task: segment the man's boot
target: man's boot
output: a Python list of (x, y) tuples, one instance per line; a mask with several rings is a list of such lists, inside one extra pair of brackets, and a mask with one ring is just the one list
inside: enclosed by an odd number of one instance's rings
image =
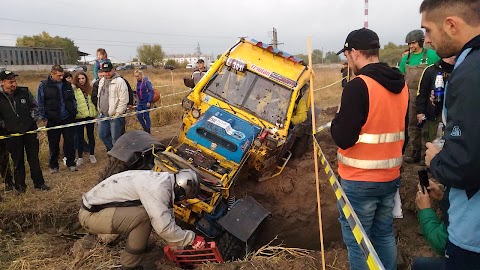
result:
[(413, 150), (412, 155), (410, 156), (405, 157), (404, 160), (407, 163), (411, 163), (409, 164), (415, 163), (419, 163), (421, 158), (421, 151), (419, 151)]

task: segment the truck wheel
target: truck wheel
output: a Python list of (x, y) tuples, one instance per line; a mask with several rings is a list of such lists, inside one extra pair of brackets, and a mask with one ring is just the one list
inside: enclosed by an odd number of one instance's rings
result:
[(247, 243), (240, 240), (228, 232), (226, 230), (223, 235), (218, 239), (217, 244), (218, 248), (222, 256), (225, 261), (231, 261), (244, 258), (246, 255), (247, 247)]
[(300, 137), (297, 137), (291, 149), (292, 154), (292, 158), (297, 159), (298, 159), (305, 155), (309, 150), (312, 146), (311, 135), (304, 135)]
[(129, 170), (127, 166), (124, 162), (113, 157), (109, 157), (109, 161), (103, 170), (99, 173), (99, 177), (98, 182), (100, 182), (113, 175), (119, 173)]

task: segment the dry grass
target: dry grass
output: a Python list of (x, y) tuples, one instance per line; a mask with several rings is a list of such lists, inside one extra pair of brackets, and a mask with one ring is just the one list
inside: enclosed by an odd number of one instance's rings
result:
[[(78, 228), (77, 219), (77, 214), (80, 204), (82, 193), (88, 190), (96, 184), (98, 173), (105, 165), (107, 158), (103, 144), (97, 139), (96, 155), (98, 164), (86, 164), (80, 167), (78, 172), (69, 172), (63, 165), (59, 174), (49, 175), (47, 164), (48, 156), (48, 144), (45, 134), (39, 134), (41, 143), (40, 158), (46, 182), (53, 190), (46, 192), (29, 189), (26, 194), (17, 197), (12, 194), (2, 194), (4, 201), (0, 205), (0, 269), (74, 269), (75, 260), (69, 250), (73, 243), (54, 236), (65, 232), (67, 233)], [(303, 250), (290, 249), (279, 247), (265, 247), (253, 255), (244, 263), (257, 266), (237, 269), (274, 269), (272, 268), (263, 268), (272, 263), (278, 265), (301, 255), (300, 261), (314, 264)], [(189, 75), (189, 71), (177, 70), (173, 72), (161, 70), (147, 70), (146, 74), (163, 95), (177, 93), (186, 90), (182, 78)], [(118, 254), (117, 250), (98, 245), (82, 261), (82, 269), (106, 269), (118, 261)], [(181, 118), (182, 111), (180, 107), (173, 107), (162, 110), (158, 110), (151, 113), (152, 127), (160, 127), (173, 122), (178, 122)], [(339, 84), (315, 92), (317, 103), (324, 109), (339, 104), (341, 88)], [(316, 71), (314, 88), (319, 88), (332, 83), (342, 78), (338, 69), (320, 69)], [(25, 85), (35, 92), (39, 82), (47, 76), (44, 72), (20, 72), (19, 85)], [(179, 103), (186, 94), (180, 94), (162, 99), (157, 106)], [(141, 129), (135, 116), (129, 116), (127, 120), (127, 130)], [(133, 83), (133, 74), (130, 72), (121, 74), (128, 80)], [(27, 178), (27, 184), (32, 187), (31, 182)]]

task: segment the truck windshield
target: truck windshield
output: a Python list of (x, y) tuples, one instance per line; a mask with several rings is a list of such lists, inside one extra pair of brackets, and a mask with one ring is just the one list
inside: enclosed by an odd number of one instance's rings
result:
[(206, 88), (207, 93), (220, 97), (228, 103), (237, 107), (246, 109), (260, 118), (273, 124), (282, 125), (284, 124), (289, 104), (291, 97), (292, 91), (281, 85), (269, 80), (249, 71), (243, 72), (239, 72), (224, 66), (214, 77), (208, 84)]

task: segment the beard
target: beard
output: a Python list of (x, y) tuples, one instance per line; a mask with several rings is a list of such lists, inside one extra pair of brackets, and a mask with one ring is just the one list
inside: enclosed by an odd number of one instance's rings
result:
[(454, 56), (456, 56), (459, 52), (456, 48), (454, 40), (449, 36), (447, 34), (445, 31), (442, 31), (441, 37), (437, 40), (439, 40), (435, 46), (433, 46), (436, 51), (437, 55), (441, 58), (448, 58)]

